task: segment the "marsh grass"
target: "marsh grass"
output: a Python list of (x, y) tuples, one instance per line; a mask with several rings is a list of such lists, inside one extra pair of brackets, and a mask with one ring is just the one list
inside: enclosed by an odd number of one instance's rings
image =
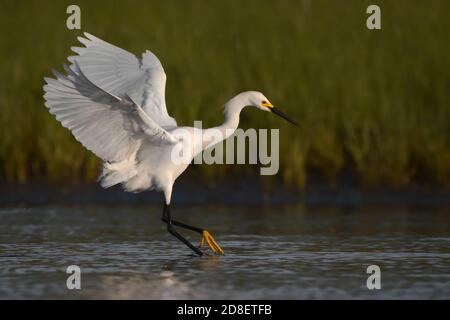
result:
[[(192, 125), (194, 120), (202, 119), (205, 127), (222, 122), (221, 105), (238, 91), (261, 90), (274, 103), (298, 120), (302, 126), (296, 128), (264, 113), (243, 111), (241, 127), (280, 128), (281, 175), (286, 183), (303, 187), (309, 170), (315, 170), (331, 181), (338, 180), (344, 170), (356, 172), (360, 180), (368, 185), (404, 186), (414, 180), (447, 186), (450, 181), (450, 121), (449, 102), (450, 76), (449, 19), (450, 3), (444, 0), (422, 1), (417, 0), (377, 1), (382, 9), (382, 31), (368, 31), (365, 26), (367, 1), (255, 1), (218, 1), (194, 0), (190, 1), (77, 1), (82, 10), (82, 29), (135, 53), (150, 49), (160, 57), (168, 75), (166, 95), (169, 111), (182, 125)], [(65, 29), (66, 7), (74, 1), (2, 1), (0, 5), (0, 28), (2, 35), (0, 45), (0, 177), (7, 182), (26, 182), (36, 178), (52, 182), (95, 180), (100, 161), (79, 144), (45, 109), (42, 96), (43, 76), (49, 76), (51, 68), (60, 69), (81, 32)], [(199, 167), (206, 177), (215, 174), (224, 175), (231, 170), (248, 170), (248, 167), (208, 166)]]

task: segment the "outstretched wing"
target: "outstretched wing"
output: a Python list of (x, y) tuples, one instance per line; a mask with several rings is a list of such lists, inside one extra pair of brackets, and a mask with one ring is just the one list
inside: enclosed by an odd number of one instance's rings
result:
[(125, 97), (123, 99), (112, 95), (99, 88), (86, 78), (76, 61), (70, 66), (64, 66), (68, 76), (55, 72), (56, 79), (45, 78), (47, 83), (44, 87), (46, 104), (50, 111), (62, 125), (70, 130), (78, 141), (105, 161), (113, 162), (128, 159), (141, 145), (144, 139), (151, 140), (157, 144), (177, 142), (173, 136), (154, 122), (151, 118), (143, 116), (138, 106)]
[(143, 52), (142, 59), (138, 59), (132, 54), (120, 48), (106, 42), (88, 33), (84, 33), (86, 38), (80, 37), (77, 39), (86, 47), (75, 47), (71, 49), (79, 55), (68, 58), (72, 62), (76, 62), (82, 72), (90, 81), (101, 89), (115, 96), (123, 99), (127, 96), (145, 111), (149, 117), (163, 128), (171, 128), (177, 125), (175, 119), (169, 116), (166, 106), (165, 99), (165, 93), (166, 75), (161, 63), (155, 55), (149, 51)]

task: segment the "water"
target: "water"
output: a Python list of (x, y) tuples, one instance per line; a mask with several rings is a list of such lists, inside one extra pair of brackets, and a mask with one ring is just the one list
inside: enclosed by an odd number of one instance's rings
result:
[[(192, 255), (186, 247), (168, 234), (160, 220), (160, 206), (147, 205), (143, 206), (117, 206), (0, 208), (0, 298), (123, 299), (185, 299), (296, 299), (361, 298), (366, 299), (417, 298), (450, 299), (450, 212), (448, 208), (418, 207), (306, 207), (301, 205), (264, 207), (220, 206), (175, 206), (172, 213), (180, 221), (209, 228), (227, 255), (221, 257), (211, 256), (199, 258)], [(81, 290), (68, 290), (66, 286), (66, 268), (70, 265), (81, 266)], [(381, 290), (368, 290), (366, 267), (375, 264), (381, 267)], [(197, 234), (181, 230), (196, 245), (200, 239)]]

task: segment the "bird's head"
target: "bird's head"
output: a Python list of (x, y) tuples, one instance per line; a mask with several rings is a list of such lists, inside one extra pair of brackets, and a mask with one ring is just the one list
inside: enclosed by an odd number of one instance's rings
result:
[(295, 125), (299, 125), (288, 116), (282, 112), (271, 103), (261, 92), (255, 91), (248, 91), (240, 94), (244, 100), (245, 99), (248, 106), (252, 106), (264, 111), (270, 112), (286, 120)]

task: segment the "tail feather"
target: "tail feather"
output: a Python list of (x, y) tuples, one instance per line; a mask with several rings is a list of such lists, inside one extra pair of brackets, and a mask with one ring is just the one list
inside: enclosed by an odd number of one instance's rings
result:
[(103, 168), (102, 173), (98, 179), (100, 183), (103, 188), (108, 188), (121, 183), (124, 183), (137, 175), (136, 163), (134, 157), (123, 161), (111, 163), (106, 162), (103, 164)]

